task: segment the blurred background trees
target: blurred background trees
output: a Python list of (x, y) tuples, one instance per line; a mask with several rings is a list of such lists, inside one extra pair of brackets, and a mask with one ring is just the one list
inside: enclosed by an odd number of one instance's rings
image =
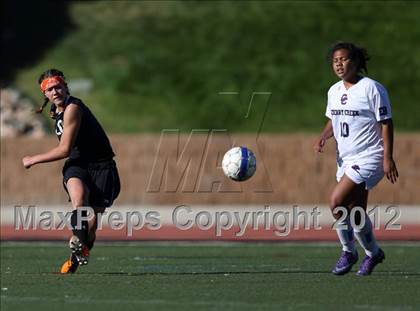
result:
[[(339, 40), (349, 40), (367, 48), (372, 58), (368, 65), (369, 76), (385, 85), (390, 93), (397, 130), (419, 131), (420, 97), (420, 2), (346, 2), (218, 1), (212, 2), (178, 1), (158, 2), (119, 1), (83, 2), (49, 1), (30, 2), (2, 0), (2, 53), (1, 78), (2, 86), (13, 86), (39, 103), (42, 99), (37, 83), (39, 74), (50, 67), (64, 70), (74, 95), (82, 97), (109, 131), (118, 133), (159, 131), (164, 128), (176, 128), (187, 131), (193, 128), (224, 128), (234, 131), (247, 132), (254, 131), (259, 118), (244, 119), (245, 112), (252, 92), (272, 92), (270, 102), (262, 131), (269, 132), (318, 131), (323, 125), (327, 90), (336, 80), (330, 69), (325, 56), (329, 46)], [(240, 98), (219, 95), (219, 92), (240, 92)]]

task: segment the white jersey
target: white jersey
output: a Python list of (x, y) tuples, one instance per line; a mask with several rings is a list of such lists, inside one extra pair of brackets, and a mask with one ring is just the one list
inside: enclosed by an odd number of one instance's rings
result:
[(328, 90), (328, 102), (326, 112), (326, 116), (332, 120), (333, 131), (337, 144), (337, 160), (342, 161), (354, 157), (376, 156), (383, 157), (383, 146), (381, 125), (377, 122), (392, 118), (390, 103), (386, 89), (379, 83), (367, 77), (364, 77), (348, 89), (346, 89), (342, 80), (336, 83)]

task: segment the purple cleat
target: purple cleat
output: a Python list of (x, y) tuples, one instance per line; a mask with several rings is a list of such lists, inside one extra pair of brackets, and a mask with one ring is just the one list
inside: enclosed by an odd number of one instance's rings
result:
[(362, 262), (358, 272), (357, 271), (357, 275), (362, 276), (366, 276), (371, 274), (375, 266), (380, 263), (385, 259), (385, 255), (381, 248), (380, 250), (379, 248), (378, 254), (374, 257), (370, 257), (366, 255)]
[(349, 272), (354, 264), (358, 261), (358, 255), (356, 251), (355, 253), (343, 251), (340, 258), (339, 259), (336, 264), (336, 265), (332, 271), (333, 274), (338, 275), (343, 275)]

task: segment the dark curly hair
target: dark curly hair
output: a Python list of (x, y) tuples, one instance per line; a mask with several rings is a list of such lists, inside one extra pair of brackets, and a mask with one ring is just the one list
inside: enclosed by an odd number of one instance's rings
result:
[[(65, 77), (63, 72), (57, 69), (49, 69), (44, 72), (41, 75), (38, 80), (38, 84), (41, 84), (43, 80), (49, 77), (58, 76), (62, 77), (65, 81)], [(35, 111), (38, 113), (42, 113), (44, 108), (48, 103), (49, 102), (48, 98), (44, 96), (44, 102), (38, 110)], [(54, 119), (55, 119), (56, 113), (56, 107), (55, 105), (51, 105), (50, 112), (50, 117)], [(69, 92), (69, 90), (66, 82), (65, 86), (68, 92)]]
[(370, 58), (365, 48), (359, 47), (352, 43), (348, 42), (338, 42), (331, 46), (327, 54), (327, 59), (330, 64), (332, 63), (332, 59), (334, 52), (341, 49), (346, 49), (349, 53), (349, 58), (356, 63), (357, 67), (357, 72), (360, 73), (364, 72), (366, 73), (368, 72), (367, 67), (367, 62)]

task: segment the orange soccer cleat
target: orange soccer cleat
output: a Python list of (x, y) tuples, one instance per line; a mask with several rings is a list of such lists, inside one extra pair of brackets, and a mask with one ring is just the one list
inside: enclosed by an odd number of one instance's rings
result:
[(77, 236), (72, 236), (69, 242), (69, 246), (71, 250), (72, 254), (76, 259), (80, 266), (81, 265), (86, 265), (88, 264), (89, 256), (89, 248), (82, 243)]
[(63, 264), (60, 271), (61, 274), (66, 274), (75, 273), (79, 265), (79, 263), (75, 255), (72, 254), (70, 258), (71, 259), (66, 260)]

